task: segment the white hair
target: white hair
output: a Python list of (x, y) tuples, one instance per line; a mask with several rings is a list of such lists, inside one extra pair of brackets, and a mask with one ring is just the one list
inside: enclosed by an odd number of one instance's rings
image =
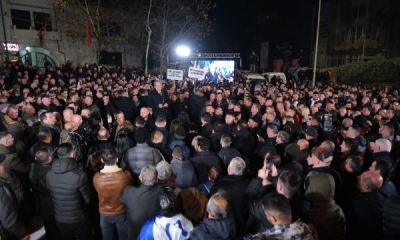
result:
[(245, 162), (242, 158), (238, 157), (234, 157), (229, 164), (228, 169), (229, 169), (231, 174), (234, 175), (239, 176), (243, 175), (244, 171), (246, 167), (246, 163)]
[(392, 147), (392, 143), (389, 140), (382, 138), (375, 140), (375, 145), (379, 148), (381, 152), (390, 152)]

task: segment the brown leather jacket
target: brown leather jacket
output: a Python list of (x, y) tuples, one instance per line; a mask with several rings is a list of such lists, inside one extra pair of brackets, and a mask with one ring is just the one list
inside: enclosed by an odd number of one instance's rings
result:
[(132, 184), (132, 177), (129, 171), (125, 170), (112, 166), (107, 166), (100, 172), (95, 174), (93, 181), (94, 186), (98, 194), (99, 204), (99, 211), (101, 215), (108, 216), (113, 216), (121, 214), (126, 212), (125, 206), (120, 203), (120, 198), (124, 190), (127, 186)]

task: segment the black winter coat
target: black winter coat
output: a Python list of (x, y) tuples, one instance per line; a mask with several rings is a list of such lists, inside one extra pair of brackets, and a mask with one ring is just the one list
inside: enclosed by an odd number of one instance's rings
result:
[(235, 148), (229, 147), (223, 147), (218, 153), (218, 155), (221, 159), (225, 170), (228, 166), (231, 160), (236, 157), (240, 157), (241, 155), (239, 151)]
[(46, 185), (46, 174), (50, 169), (52, 165), (43, 165), (35, 162), (31, 164), (31, 168), (29, 176), (30, 181), (34, 194), (39, 206), (39, 214), (46, 220), (50, 220), (54, 219), (54, 205), (49, 191)]
[(122, 111), (124, 114), (125, 119), (129, 121), (133, 124), (135, 123), (135, 119), (138, 115), (138, 111), (137, 107), (133, 101), (127, 97), (120, 97), (114, 101), (114, 105), (116, 106), (117, 110)]
[(126, 187), (121, 197), (121, 203), (125, 206), (127, 211), (128, 227), (128, 239), (137, 239), (140, 233), (142, 227), (146, 222), (148, 220), (156, 216), (158, 213), (156, 206), (156, 200), (159, 192), (161, 188), (161, 185), (148, 186), (142, 185), (138, 188), (131, 186)]
[(208, 218), (203, 221), (190, 232), (190, 239), (193, 240), (214, 239), (235, 239), (236, 231), (235, 222), (233, 218), (210, 219)]
[(400, 196), (393, 196), (386, 199), (383, 205), (382, 211), (383, 225), (383, 230), (385, 237), (397, 237), (392, 239), (400, 239)]
[(248, 205), (249, 203), (247, 198), (245, 198), (245, 193), (249, 184), (250, 184), (250, 180), (245, 178), (242, 176), (229, 175), (221, 178), (215, 182), (211, 190), (211, 195), (221, 190), (225, 192), (229, 198), (229, 202), (232, 213), (235, 220), (237, 233), (237, 237), (243, 237), (245, 230), (247, 220), (248, 216)]
[(198, 183), (200, 184), (204, 183), (208, 181), (208, 176), (210, 169), (214, 166), (220, 166), (221, 168), (221, 162), (219, 158), (215, 153), (209, 151), (205, 151), (203, 152), (199, 152), (193, 157), (190, 160), (193, 165), (194, 169), (198, 178)]
[(43, 130), (47, 130), (51, 132), (52, 138), (51, 144), (55, 146), (59, 146), (60, 140), (60, 131), (54, 127), (45, 125), (44, 126), (42, 122), (39, 127), (39, 131)]
[(1, 208), (0, 215), (0, 239), (7, 239), (11, 240), (16, 239), (20, 239), (28, 234), (27, 230), (18, 218), (17, 202), (15, 196), (11, 187), (5, 179), (0, 178), (0, 210)]
[(88, 210), (87, 205), (90, 204), (92, 195), (90, 189), (90, 187), (86, 173), (78, 169), (77, 168), (77, 163), (73, 158), (59, 159), (54, 159), (50, 170), (46, 176), (46, 184), (50, 192), (54, 204), (55, 218), (56, 221), (62, 223), (74, 223), (88, 220)]

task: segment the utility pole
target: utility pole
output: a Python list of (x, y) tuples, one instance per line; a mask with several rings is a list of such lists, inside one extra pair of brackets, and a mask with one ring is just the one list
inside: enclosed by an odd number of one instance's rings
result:
[(312, 86), (314, 87), (316, 82), (316, 78), (317, 62), (318, 49), (319, 37), (320, 23), (321, 5), (321, 0), (319, 0), (318, 11), (317, 25), (316, 38), (315, 46), (314, 57), (314, 66), (313, 73)]

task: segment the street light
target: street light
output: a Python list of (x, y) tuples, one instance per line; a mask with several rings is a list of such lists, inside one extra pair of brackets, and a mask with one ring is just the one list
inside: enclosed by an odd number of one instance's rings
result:
[(176, 49), (176, 54), (181, 57), (189, 57), (191, 52), (190, 48), (186, 46), (178, 46)]

